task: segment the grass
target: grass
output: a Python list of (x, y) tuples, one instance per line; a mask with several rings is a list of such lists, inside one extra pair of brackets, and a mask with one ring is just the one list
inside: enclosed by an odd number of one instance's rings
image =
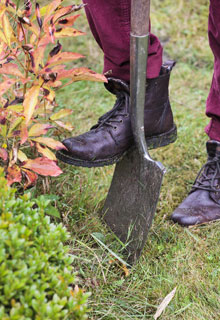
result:
[[(219, 319), (220, 287), (220, 268), (219, 264), (220, 248), (219, 244), (220, 226), (219, 222), (186, 229), (174, 224), (168, 219), (172, 212), (184, 198), (189, 190), (199, 169), (206, 160), (205, 144), (207, 137), (204, 132), (204, 127), (208, 122), (205, 113), (205, 103), (212, 77), (213, 58), (208, 45), (207, 30), (208, 5), (206, 0), (178, 0), (174, 3), (170, 0), (154, 0), (152, 4), (152, 31), (157, 34), (165, 44), (166, 55), (178, 62), (172, 73), (170, 88), (171, 101), (175, 119), (178, 129), (178, 139), (176, 143), (159, 150), (152, 151), (151, 155), (165, 165), (167, 169), (153, 225), (149, 233), (148, 240), (139, 262), (125, 275), (126, 270), (120, 262), (112, 256), (108, 249), (112, 250), (116, 256), (123, 258), (121, 242), (101, 223), (98, 213), (102, 207), (109, 187), (114, 167), (90, 169), (61, 165), (65, 174), (52, 180), (50, 192), (58, 194), (59, 198), (58, 206), (63, 216), (63, 221), (72, 234), (72, 240), (74, 244), (74, 265), (78, 273), (78, 283), (86, 290), (91, 291), (89, 319), (120, 320), (152, 319), (157, 307), (168, 293), (177, 287), (176, 295), (159, 319), (210, 320)], [(114, 102), (114, 97), (106, 91), (100, 83), (79, 82), (68, 88), (64, 88), (58, 96), (59, 107), (69, 107), (74, 109), (72, 120), (75, 127), (72, 136), (87, 131), (96, 121), (98, 117), (111, 108)], [(81, 17), (79, 23), (81, 29), (88, 31), (88, 35), (77, 39), (73, 42), (66, 42), (66, 48), (85, 54), (87, 59), (78, 63), (101, 73), (102, 67), (102, 54), (92, 37), (89, 31), (85, 17)], [(94, 239), (98, 237), (106, 247)]]

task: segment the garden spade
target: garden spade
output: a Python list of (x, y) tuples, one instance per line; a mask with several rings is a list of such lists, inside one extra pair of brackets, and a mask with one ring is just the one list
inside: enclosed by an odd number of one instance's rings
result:
[(149, 35), (149, 24), (150, 0), (131, 0), (131, 29), (130, 62), (131, 66), (130, 75), (130, 103), (132, 128), (135, 142), (135, 146), (131, 149), (128, 152), (116, 166), (112, 181), (104, 206), (102, 213), (107, 224), (123, 243), (128, 254), (128, 261), (133, 264), (139, 257), (146, 241), (148, 232), (151, 226), (156, 209), (165, 168), (161, 163), (153, 160), (149, 155), (145, 138), (144, 129), (144, 108), (146, 84), (146, 73)]

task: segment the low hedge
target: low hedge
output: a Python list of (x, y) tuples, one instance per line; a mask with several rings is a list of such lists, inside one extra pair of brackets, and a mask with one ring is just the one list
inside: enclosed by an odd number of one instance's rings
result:
[(88, 294), (84, 293), (74, 285), (75, 276), (71, 265), (72, 259), (68, 252), (69, 248), (64, 244), (69, 236), (66, 230), (61, 224), (57, 225), (51, 222), (49, 217), (45, 215), (44, 210), (48, 203), (48, 200), (38, 202), (31, 200), (28, 194), (15, 198), (15, 190), (8, 187), (4, 177), (0, 174), (0, 320), (30, 320), (34, 319), (38, 320), (77, 319), (86, 319), (86, 313), (87, 309), (86, 305)]

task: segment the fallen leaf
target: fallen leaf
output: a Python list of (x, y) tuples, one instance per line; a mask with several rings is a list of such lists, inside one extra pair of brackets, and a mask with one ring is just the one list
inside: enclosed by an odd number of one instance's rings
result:
[(162, 313), (166, 308), (170, 302), (173, 298), (175, 294), (177, 287), (175, 287), (163, 300), (162, 302), (158, 307), (156, 312), (154, 316), (154, 320), (158, 319)]

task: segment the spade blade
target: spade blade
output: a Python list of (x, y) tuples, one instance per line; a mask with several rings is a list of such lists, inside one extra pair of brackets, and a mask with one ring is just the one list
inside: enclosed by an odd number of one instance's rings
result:
[(117, 163), (110, 188), (102, 212), (103, 217), (106, 223), (117, 236), (125, 245), (126, 251), (128, 255), (128, 261), (133, 264), (138, 259), (145, 244), (149, 230), (151, 226), (159, 196), (164, 172), (160, 163), (141, 157), (137, 148), (133, 146), (118, 164)]

